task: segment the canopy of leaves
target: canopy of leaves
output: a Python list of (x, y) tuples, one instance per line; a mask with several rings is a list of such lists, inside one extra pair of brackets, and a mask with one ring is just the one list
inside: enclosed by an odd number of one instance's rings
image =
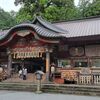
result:
[(74, 19), (87, 17), (94, 16), (100, 16), (100, 0), (93, 0), (91, 3), (91, 0), (80, 0), (80, 4), (77, 8), (74, 4), (74, 0), (15, 0), (15, 3), (16, 5), (21, 4), (22, 6), (18, 13), (16, 15), (16, 12), (12, 11), (10, 13), (3, 11), (5, 10), (0, 9), (0, 29), (5, 28), (11, 27), (12, 26), (16, 24), (16, 22), (17, 20), (17, 23), (21, 23), (21, 22), (29, 20), (33, 20), (34, 16), (39, 15), (40, 15), (46, 19), (47, 20), (52, 22), (55, 21), (70, 20)]
[(100, 0), (94, 0), (92, 4), (91, 2), (88, 7), (86, 9), (84, 13), (84, 16), (87, 17), (92, 16), (96, 16), (100, 15)]
[(21, 8), (20, 10), (16, 15), (16, 22), (20, 23), (28, 20), (32, 20), (32, 18), (30, 12), (28, 12), (27, 8)]
[(93, 0), (93, 2), (90, 1), (92, 0), (82, 0), (81, 5), (80, 3), (79, 8), (80, 12), (79, 12), (81, 16), (79, 17), (85, 17), (98, 16), (100, 15), (100, 0)]
[(34, 16), (39, 15), (43, 16), (43, 17), (49, 21), (53, 21), (66, 20), (72, 19), (77, 16), (77, 11), (75, 6), (74, 5), (74, 0), (15, 0), (15, 3), (16, 5), (21, 4), (22, 6), (22, 7), (17, 15), (17, 17), (16, 18), (18, 23), (26, 20), (32, 20)]
[(45, 9), (45, 13), (43, 13), (44, 18), (45, 18), (50, 21), (53, 22), (53, 21), (57, 21), (68, 20), (75, 19), (77, 16), (77, 10), (75, 9), (68, 8), (62, 7), (58, 7), (50, 6), (52, 7), (47, 7), (49, 8)]
[(7, 28), (12, 26), (16, 24), (16, 23), (11, 13), (11, 16), (10, 13), (6, 12), (2, 9), (0, 9), (0, 29)]

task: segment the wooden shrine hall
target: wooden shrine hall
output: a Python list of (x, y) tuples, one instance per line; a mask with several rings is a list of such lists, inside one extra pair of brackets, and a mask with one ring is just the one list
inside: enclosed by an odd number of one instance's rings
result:
[(49, 73), (50, 68), (50, 63), (51, 61), (54, 62), (54, 56), (53, 52), (57, 52), (55, 51), (54, 50), (55, 46), (59, 44), (62, 36), (62, 34), (66, 33), (68, 31), (64, 31), (64, 30), (57, 27), (53, 25), (48, 22), (47, 22), (40, 17), (36, 17), (33, 22), (29, 23), (23, 23), (15, 26), (8, 30), (1, 31), (0, 34), (0, 62), (1, 66), (3, 65), (7, 67), (8, 71), (8, 75), (12, 74), (11, 73), (12, 68), (17, 69), (18, 70), (24, 66), (25, 67), (27, 67), (29, 73), (32, 73), (38, 70), (42, 70), (44, 72)]
[(8, 75), (10, 75), (12, 71), (12, 69), (16, 70), (18, 72), (22, 67), (26, 67), (28, 71), (28, 73), (33, 73), (37, 71), (37, 70), (41, 70), (48, 75), (48, 79), (49, 78), (50, 72), (50, 65), (51, 63), (55, 63), (56, 67), (56, 72), (55, 76), (58, 75), (57, 77), (59, 77), (67, 81), (68, 80), (73, 80), (77, 83), (84, 84), (84, 83), (89, 84), (91, 83), (96, 84), (100, 84), (100, 33), (100, 18), (90, 18), (71, 21), (58, 22), (52, 23), (48, 22), (40, 17), (41, 16), (37, 16), (32, 22), (24, 23), (22, 23), (11, 28), (7, 30), (1, 30), (0, 33), (0, 66), (6, 68), (8, 73)]

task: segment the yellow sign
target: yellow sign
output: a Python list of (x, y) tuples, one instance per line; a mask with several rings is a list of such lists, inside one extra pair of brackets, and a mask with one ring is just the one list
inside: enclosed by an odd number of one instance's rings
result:
[(45, 48), (41, 47), (27, 47), (23, 48), (16, 48), (12, 49), (13, 58), (17, 58), (15, 59), (22, 58), (31, 58), (36, 57), (34, 58), (38, 57), (42, 57), (42, 55), (45, 51)]

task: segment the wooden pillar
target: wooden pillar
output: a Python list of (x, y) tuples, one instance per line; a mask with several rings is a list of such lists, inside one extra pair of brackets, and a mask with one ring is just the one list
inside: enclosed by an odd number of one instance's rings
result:
[(10, 49), (9, 48), (7, 52), (8, 54), (8, 77), (12, 76), (11, 75), (12, 63), (12, 57)]
[(90, 58), (88, 57), (87, 59), (88, 67), (90, 67)]
[(46, 80), (49, 81), (50, 69), (50, 53), (48, 49), (46, 52)]

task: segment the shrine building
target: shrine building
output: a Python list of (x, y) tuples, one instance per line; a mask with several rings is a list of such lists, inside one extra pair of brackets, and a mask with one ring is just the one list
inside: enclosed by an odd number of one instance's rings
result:
[[(0, 33), (0, 66), (6, 67), (8, 71), (8, 75), (10, 75), (13, 68), (15, 70), (20, 70), (23, 66), (27, 68), (28, 72), (29, 73), (33, 73), (37, 71), (37, 70), (41, 70), (48, 75), (48, 79), (49, 78), (50, 72), (50, 65), (51, 63), (55, 63), (56, 67), (56, 71), (60, 73), (62, 79), (69, 76), (67, 75), (71, 76), (71, 74), (68, 74), (69, 72), (74, 73), (72, 72), (77, 72), (81, 73), (80, 75), (85, 73), (90, 75), (92, 72), (94, 76), (94, 74), (99, 75), (100, 69), (100, 18), (90, 18), (77, 20), (51, 23), (45, 20), (42, 17), (38, 16), (31, 22), (28, 22), (19, 24), (9, 29), (1, 30)], [(83, 71), (84, 67), (85, 68), (90, 70), (85, 70)], [(75, 80), (74, 74), (73, 74), (73, 76)], [(99, 77), (98, 75), (98, 80), (100, 77), (100, 75)]]

